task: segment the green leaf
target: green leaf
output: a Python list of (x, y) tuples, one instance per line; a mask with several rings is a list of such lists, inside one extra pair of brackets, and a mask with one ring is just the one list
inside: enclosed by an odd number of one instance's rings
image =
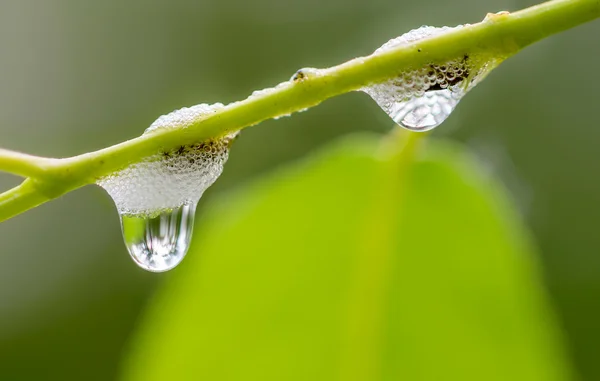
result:
[(124, 380), (159, 380), (365, 380), (509, 380), (546, 381), (570, 379), (570, 369), (560, 345), (560, 338), (544, 296), (535, 258), (516, 217), (499, 184), (483, 176), (471, 159), (455, 147), (430, 143), (413, 158), (409, 148), (394, 157), (386, 158), (376, 138), (362, 135), (342, 142), (296, 167), (285, 168), (254, 185), (222, 200), (202, 216), (194, 247), (152, 303), (124, 368)]

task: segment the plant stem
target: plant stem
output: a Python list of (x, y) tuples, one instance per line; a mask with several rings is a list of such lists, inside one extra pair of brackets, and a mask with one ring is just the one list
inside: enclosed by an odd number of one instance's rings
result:
[[(483, 54), (493, 57), (505, 58), (517, 52), (522, 48), (541, 39), (600, 17), (600, 0), (555, 0), (511, 14), (490, 15), (482, 22), (391, 49), (379, 54), (355, 59), (334, 67), (317, 71), (313, 76), (308, 72), (302, 80), (288, 82), (242, 101), (231, 104), (206, 117), (196, 120), (182, 128), (160, 130), (101, 150), (65, 159), (46, 159), (3, 151), (0, 155), (0, 169), (24, 176), (30, 176), (38, 179), (33, 190), (19, 187), (0, 196), (0, 222), (46, 201), (83, 186), (162, 150), (172, 150), (182, 145), (187, 145), (219, 136), (254, 125), (262, 121), (312, 107), (329, 98), (361, 88), (369, 84), (384, 81), (397, 76), (399, 72), (414, 69), (433, 62), (443, 62), (468, 54)], [(27, 192), (41, 192), (44, 196), (37, 198)]]
[(43, 194), (35, 185), (34, 180), (26, 179), (19, 185), (1, 194), (0, 195), (0, 213), (4, 216), (13, 216), (37, 206), (51, 199)]
[(45, 165), (53, 159), (44, 158), (21, 153), (3, 149), (0, 149), (0, 171), (2, 171), (24, 177), (30, 177), (37, 178), (45, 175)]

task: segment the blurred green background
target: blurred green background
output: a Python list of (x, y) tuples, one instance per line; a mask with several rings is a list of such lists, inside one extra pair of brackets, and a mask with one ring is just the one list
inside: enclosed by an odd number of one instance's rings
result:
[[(357, 1), (274, 0), (224, 1), (157, 0), (133, 1), (2, 0), (0, 6), (0, 146), (44, 156), (64, 157), (104, 147), (139, 135), (155, 118), (176, 108), (203, 102), (229, 102), (242, 99), (253, 91), (287, 80), (301, 66), (326, 67), (370, 52), (389, 39), (421, 25), (453, 25), (481, 20), (487, 12), (521, 9), (534, 1), (489, 0)], [(584, 380), (600, 380), (599, 354), (600, 330), (600, 236), (594, 230), (600, 223), (600, 182), (594, 175), (600, 156), (596, 112), (600, 79), (594, 72), (600, 66), (599, 21), (537, 43), (504, 63), (464, 99), (451, 118), (433, 133), (467, 143), (487, 170), (502, 180), (510, 191), (539, 248), (546, 284), (577, 371)], [(178, 275), (179, 268), (168, 274), (150, 274), (135, 267), (122, 243), (116, 212), (109, 197), (100, 188), (88, 187), (0, 224), (3, 265), (0, 269), (0, 378), (8, 380), (110, 380), (116, 377), (124, 351), (150, 298), (164, 280)], [(334, 98), (312, 110), (246, 130), (234, 146), (223, 176), (203, 197), (200, 210), (211, 200), (353, 131), (370, 130), (383, 133), (390, 129), (390, 120), (366, 95), (357, 93)], [(16, 184), (15, 178), (1, 175), (2, 189)]]

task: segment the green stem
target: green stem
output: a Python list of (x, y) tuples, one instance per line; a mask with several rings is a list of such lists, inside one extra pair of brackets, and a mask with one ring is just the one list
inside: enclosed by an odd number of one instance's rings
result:
[(46, 202), (52, 199), (48, 197), (35, 186), (35, 182), (30, 179), (25, 179), (20, 185), (0, 194), (0, 213), (4, 216), (13, 216), (23, 212)]
[[(329, 98), (361, 88), (369, 84), (393, 78), (400, 72), (420, 67), (431, 62), (443, 62), (467, 54), (481, 53), (503, 58), (510, 56), (526, 46), (551, 35), (600, 17), (600, 0), (555, 0), (511, 14), (490, 15), (482, 22), (395, 48), (379, 54), (355, 59), (331, 68), (320, 70), (312, 76), (309, 71), (304, 79), (295, 82), (291, 81), (240, 102), (233, 103), (207, 117), (194, 121), (182, 128), (161, 130), (97, 151), (70, 158), (45, 161), (39, 166), (41, 158), (19, 156), (6, 160), (4, 167), (0, 158), (0, 168), (17, 174), (36, 177), (40, 180), (35, 188), (45, 196), (38, 199), (10, 190), (8, 201), (0, 202), (0, 222), (39, 204), (43, 198), (51, 199), (90, 183), (94, 183), (100, 178), (162, 150), (168, 150), (219, 136), (254, 125), (262, 121), (312, 107)], [(31, 165), (24, 163), (31, 158)]]
[(3, 149), (0, 149), (0, 170), (6, 172), (24, 177), (32, 177), (34, 178), (43, 177), (47, 168), (46, 167), (53, 159), (44, 158), (21, 153)]

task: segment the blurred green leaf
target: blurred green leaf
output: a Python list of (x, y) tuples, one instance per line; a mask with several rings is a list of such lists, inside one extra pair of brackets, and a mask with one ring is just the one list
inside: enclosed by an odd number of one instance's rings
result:
[(400, 155), (400, 164), (382, 158), (378, 139), (363, 135), (345, 141), (293, 168), (285, 168), (235, 195), (230, 195), (203, 214), (193, 248), (184, 263), (175, 270), (151, 306), (124, 368), (125, 380), (487, 380), (569, 380), (570, 370), (560, 345), (560, 338), (544, 296), (533, 253), (516, 217), (499, 184), (486, 178), (460, 149), (431, 141), (414, 160)]

